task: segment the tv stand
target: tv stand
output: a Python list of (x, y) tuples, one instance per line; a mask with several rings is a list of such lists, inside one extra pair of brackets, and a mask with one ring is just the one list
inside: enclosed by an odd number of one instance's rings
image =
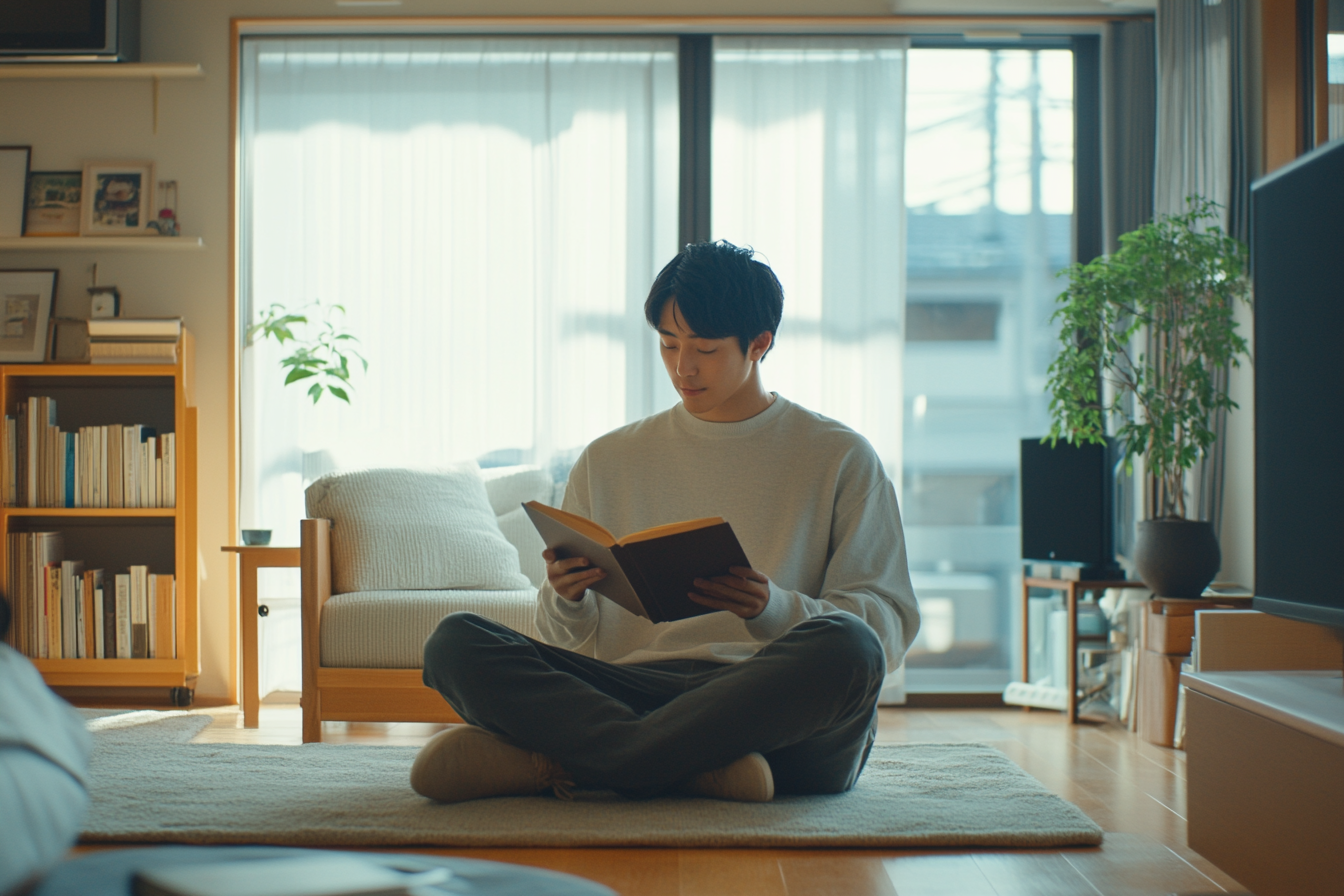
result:
[(1188, 844), (1258, 896), (1337, 892), (1344, 875), (1344, 729), (1344, 675), (1340, 672), (1185, 672), (1188, 803)]

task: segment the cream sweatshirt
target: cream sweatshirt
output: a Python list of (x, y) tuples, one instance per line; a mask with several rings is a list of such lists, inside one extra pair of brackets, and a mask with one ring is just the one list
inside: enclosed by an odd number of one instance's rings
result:
[(620, 537), (652, 526), (720, 515), (732, 526), (753, 567), (770, 578), (770, 598), (762, 614), (747, 621), (725, 610), (656, 625), (590, 590), (578, 601), (564, 600), (545, 582), (539, 592), (537, 625), (544, 641), (609, 662), (627, 664), (683, 659), (735, 662), (749, 657), (805, 619), (840, 609), (863, 618), (883, 643), (889, 669), (897, 668), (919, 627), (919, 614), (909, 577), (905, 545), (895, 491), (870, 443), (847, 427), (777, 396), (771, 407), (744, 422), (718, 423), (697, 419), (680, 405), (602, 436), (587, 447), (570, 473), (563, 509), (593, 519)]

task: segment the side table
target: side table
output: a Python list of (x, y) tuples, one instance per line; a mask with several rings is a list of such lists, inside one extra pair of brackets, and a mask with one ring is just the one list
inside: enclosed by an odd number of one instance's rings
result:
[(1022, 590), (1022, 681), (1029, 681), (1029, 658), (1030, 654), (1029, 631), (1029, 589), (1033, 587), (1066, 592), (1067, 628), (1067, 712), (1070, 723), (1078, 722), (1078, 670), (1077, 665), (1078, 637), (1077, 633), (1078, 599), (1080, 593), (1102, 591), (1112, 588), (1145, 588), (1144, 583), (1121, 580), (1072, 580), (1024, 576)]
[(222, 552), (237, 553), (240, 563), (239, 594), (239, 609), (241, 625), (242, 657), (242, 671), (240, 688), (245, 728), (259, 728), (258, 596), (258, 568), (296, 568), (300, 566), (300, 547), (245, 546), (222, 546)]

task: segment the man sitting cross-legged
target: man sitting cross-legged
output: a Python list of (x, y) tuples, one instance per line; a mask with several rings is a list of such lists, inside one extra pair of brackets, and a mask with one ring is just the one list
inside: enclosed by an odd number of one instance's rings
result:
[(726, 799), (764, 801), (780, 794), (838, 793), (851, 789), (864, 767), (876, 730), (876, 702), (886, 671), (899, 664), (919, 625), (894, 489), (871, 445), (852, 430), (764, 390), (759, 372), (782, 316), (783, 291), (773, 273), (747, 250), (722, 242), (687, 246), (659, 273), (644, 308), (659, 336), (663, 361), (682, 402), (670, 409), (603, 436), (587, 447), (570, 474), (563, 507), (620, 534), (687, 519), (719, 515), (730, 522), (753, 566), (697, 583), (692, 599), (718, 612), (656, 625), (589, 589), (606, 575), (583, 558), (560, 559), (546, 552), (548, 582), (540, 589), (537, 618), (544, 644), (477, 615), (457, 612), (445, 618), (425, 645), (424, 677), (469, 724), (442, 731), (421, 750), (412, 769), (411, 784), (422, 795), (445, 802), (582, 787), (608, 789), (636, 799), (679, 791)]

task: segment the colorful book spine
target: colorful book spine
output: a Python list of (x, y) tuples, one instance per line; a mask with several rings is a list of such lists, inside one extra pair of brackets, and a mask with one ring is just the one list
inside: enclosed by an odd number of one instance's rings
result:
[(4, 431), (0, 441), (0, 499), (10, 506), (45, 507), (175, 507), (176, 494), (176, 439), (174, 433), (157, 434), (153, 428), (139, 424), (82, 427), (67, 433), (56, 426), (56, 401), (46, 396), (33, 396), (19, 406), (15, 417), (4, 417)]

